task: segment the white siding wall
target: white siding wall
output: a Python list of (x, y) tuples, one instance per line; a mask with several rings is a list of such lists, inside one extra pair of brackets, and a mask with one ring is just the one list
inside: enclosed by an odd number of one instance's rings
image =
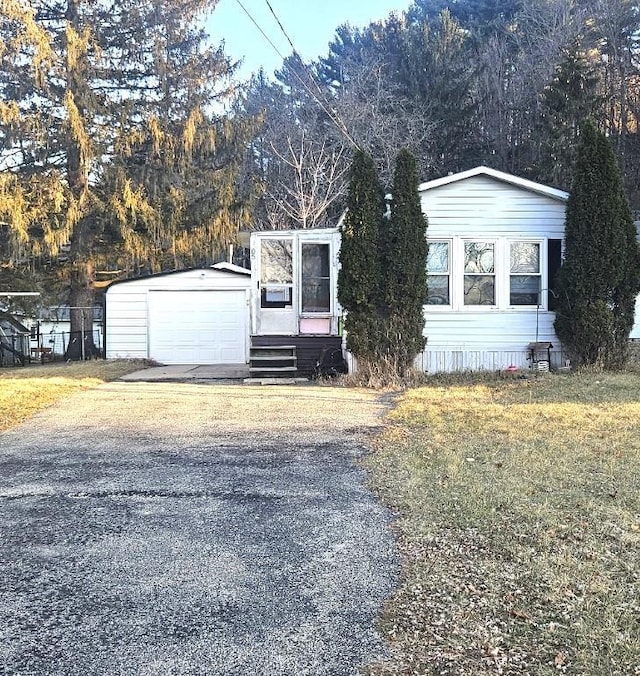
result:
[[(507, 239), (530, 239), (534, 240), (563, 239), (566, 203), (486, 176), (476, 176), (424, 191), (421, 195), (422, 207), (429, 220), (428, 239), (448, 239), (461, 251), (460, 240), (495, 241), (503, 253), (496, 257), (496, 267), (508, 265)], [(461, 370), (503, 369), (512, 364), (521, 367), (528, 366), (526, 346), (535, 339), (552, 342), (554, 346), (553, 361), (558, 365), (562, 360), (559, 342), (553, 330), (554, 313), (547, 310), (545, 304), (536, 313), (536, 308), (508, 308), (503, 301), (500, 307), (464, 306), (459, 302), (455, 307), (425, 306), (425, 332), (428, 347), (416, 362), (423, 370), (430, 372)], [(454, 260), (454, 283), (460, 283), (462, 260)], [(508, 291), (502, 284), (501, 299), (507, 297)], [(543, 273), (542, 288), (547, 289), (548, 281)]]
[(248, 297), (250, 286), (250, 276), (209, 269), (198, 269), (131, 280), (116, 284), (108, 289), (106, 296), (106, 358), (148, 358), (148, 294), (150, 290), (195, 290), (200, 291), (224, 289), (245, 289)]
[(476, 176), (462, 181), (424, 191), (421, 196), (422, 207), (429, 219), (429, 237), (443, 237), (453, 234), (527, 236), (545, 236), (559, 238), (564, 235), (565, 203), (488, 177)]

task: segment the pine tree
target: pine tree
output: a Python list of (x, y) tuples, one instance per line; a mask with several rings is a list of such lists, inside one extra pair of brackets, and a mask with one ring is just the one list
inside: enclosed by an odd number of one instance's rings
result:
[(635, 299), (640, 289), (640, 253), (636, 239), (635, 227), (613, 151), (606, 137), (597, 131), (592, 123), (588, 122), (583, 125), (574, 178), (567, 206), (564, 261), (558, 277), (559, 298), (555, 326), (557, 334), (565, 347), (579, 364), (599, 366), (608, 369), (620, 368), (626, 361), (629, 334), (633, 325)]
[(345, 328), (347, 333), (347, 347), (359, 360), (359, 368), (364, 369), (375, 362), (379, 356), (378, 343), (381, 270), (378, 244), (381, 224), (385, 206), (384, 195), (372, 158), (362, 150), (356, 150), (350, 169), (350, 177), (347, 198), (347, 210), (342, 228), (342, 241), (340, 255), (341, 267), (338, 278), (338, 300), (346, 312)]
[(427, 246), (426, 234), (427, 222), (421, 208), (415, 157), (408, 151), (402, 149), (397, 158), (392, 191), (391, 215), (384, 237), (384, 244), (381, 248), (384, 253), (383, 271), (384, 307), (388, 352), (394, 363), (398, 376), (403, 377), (411, 367), (415, 358), (425, 347), (423, 306), (426, 295), (426, 268)]
[[(67, 281), (69, 305), (80, 308), (93, 306), (95, 270), (124, 270), (126, 274), (181, 265), (198, 257), (211, 257), (212, 251), (232, 240), (238, 227), (248, 216), (245, 203), (234, 188), (247, 135), (244, 125), (215, 113), (212, 104), (229, 96), (232, 67), (222, 51), (208, 46), (198, 21), (217, 2), (209, 0), (0, 0), (0, 54), (0, 222), (8, 227), (0, 259), (16, 267), (57, 268)], [(90, 337), (87, 346), (72, 340), (67, 356), (76, 359), (93, 351), (90, 313), (71, 311), (71, 331)]]
[(562, 54), (562, 59), (556, 67), (553, 78), (540, 96), (540, 110), (536, 126), (533, 131), (533, 137), (538, 143), (538, 155), (536, 171), (536, 180), (552, 185), (569, 188), (576, 159), (581, 120), (594, 117), (602, 108), (603, 102), (597, 91), (598, 83), (594, 65), (577, 38)]

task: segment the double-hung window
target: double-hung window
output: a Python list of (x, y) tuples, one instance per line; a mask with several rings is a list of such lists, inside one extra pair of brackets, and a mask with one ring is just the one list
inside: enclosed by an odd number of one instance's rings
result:
[(430, 241), (428, 246), (427, 265), (427, 294), (425, 303), (428, 305), (451, 305), (451, 247), (449, 241)]
[(495, 246), (494, 242), (472, 241), (464, 241), (464, 306), (485, 305), (496, 305), (495, 267)]
[(449, 239), (430, 239), (427, 260), (427, 293), (424, 303), (428, 306), (438, 306), (456, 311), (473, 310), (474, 308), (511, 309), (538, 307), (544, 305), (545, 309), (553, 309), (550, 295), (548, 307), (544, 290), (553, 288), (553, 279), (560, 264), (561, 240), (532, 239), (528, 240), (503, 237), (473, 239), (469, 237), (454, 236)]
[(541, 246), (539, 242), (527, 242), (511, 241), (510, 246), (510, 282), (509, 287), (510, 291), (509, 300), (509, 305), (538, 305), (541, 300), (540, 296), (541, 290)]

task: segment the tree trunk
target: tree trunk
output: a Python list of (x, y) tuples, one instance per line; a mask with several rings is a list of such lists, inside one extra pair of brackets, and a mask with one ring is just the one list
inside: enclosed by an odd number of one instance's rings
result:
[[(94, 236), (89, 217), (85, 212), (76, 225), (71, 239), (70, 256), (71, 267), (69, 280), (70, 286), (69, 304), (70, 308), (70, 336), (65, 356), (66, 360), (82, 360), (101, 355), (93, 340), (93, 265), (88, 261), (93, 251)], [(67, 134), (66, 151), (67, 177), (70, 189), (81, 208), (86, 209), (88, 194), (89, 159), (82, 146), (86, 134), (85, 125), (85, 107), (87, 99), (87, 83), (84, 77), (83, 68), (86, 61), (86, 53), (80, 56), (67, 45), (66, 52), (66, 91), (70, 96), (77, 112), (79, 129), (70, 123)], [(79, 19), (79, 0), (67, 0), (66, 18), (70, 27), (80, 35), (82, 30)], [(72, 117), (72, 110), (67, 113)]]
[(65, 355), (65, 359), (75, 361), (89, 359), (102, 356), (100, 350), (95, 344), (93, 337), (93, 313), (94, 297), (92, 285), (93, 281), (93, 273), (92, 266), (88, 264), (75, 266), (70, 275), (70, 334), (68, 346)]

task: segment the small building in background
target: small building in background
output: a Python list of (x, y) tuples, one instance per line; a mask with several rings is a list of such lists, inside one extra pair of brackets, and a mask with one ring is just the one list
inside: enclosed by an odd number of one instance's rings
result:
[(30, 329), (9, 313), (4, 311), (0, 311), (0, 366), (11, 366), (24, 365), (29, 362), (31, 357), (30, 346)]
[[(63, 357), (72, 338), (71, 333), (70, 313), (72, 309), (67, 305), (45, 307), (37, 317), (25, 317), (23, 321), (32, 333), (31, 346), (33, 350), (37, 349), (47, 358), (59, 358)], [(100, 352), (103, 352), (104, 342), (104, 312), (102, 304), (90, 307), (82, 308), (83, 314), (86, 318), (86, 327), (81, 326), (79, 332), (91, 331), (93, 336), (93, 342)]]
[(250, 301), (251, 274), (249, 270), (227, 263), (220, 263), (211, 267), (164, 273), (111, 283), (106, 293), (106, 357), (147, 359), (164, 364), (240, 364), (248, 362), (249, 352)]

